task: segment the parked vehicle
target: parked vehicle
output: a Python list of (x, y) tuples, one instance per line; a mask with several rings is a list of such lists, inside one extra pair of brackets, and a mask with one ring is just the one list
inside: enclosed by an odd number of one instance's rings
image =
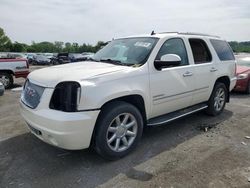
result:
[(7, 58), (7, 53), (1, 52), (0, 53), (0, 58)]
[(45, 53), (44, 55), (49, 59), (51, 60), (53, 57), (54, 56), (53, 53)]
[(230, 97), (230, 91), (234, 88), (236, 81), (236, 62), (231, 49), (226, 41), (214, 36), (190, 33), (167, 33), (157, 34), (153, 33), (150, 35), (138, 36), (115, 39), (95, 54), (91, 60), (84, 63), (77, 63), (36, 70), (29, 75), (20, 99), (21, 113), (32, 133), (45, 142), (58, 147), (73, 150), (83, 149), (89, 147), (90, 143), (101, 156), (111, 160), (117, 159), (126, 155), (135, 148), (141, 137), (145, 126), (154, 126), (163, 125), (171, 121), (202, 110), (213, 116), (219, 115), (223, 110)]
[(51, 63), (51, 61), (47, 56), (43, 55), (37, 55), (36, 57), (35, 55), (31, 63), (34, 65), (50, 65)]
[(3, 84), (2, 83), (1, 81), (0, 83), (0, 95), (1, 97), (4, 93), (5, 89)]
[(36, 55), (36, 54), (31, 53), (33, 54), (30, 53), (25, 55), (27, 56), (27, 59), (29, 64), (32, 64), (32, 62), (34, 59)]
[(85, 59), (83, 60), (88, 60), (92, 58), (94, 55), (94, 53), (88, 52), (83, 52), (82, 54)]
[(7, 89), (13, 86), (13, 76), (15, 76), (17, 78), (21, 77), (26, 78), (29, 73), (29, 65), (26, 59), (11, 59), (1, 58), (0, 61), (0, 82), (2, 82), (6, 89)]
[(12, 59), (27, 59), (27, 58), (24, 54), (20, 53), (8, 53), (7, 56), (7, 58)]
[(58, 53), (57, 55), (52, 58), (52, 63), (55, 64), (63, 64), (72, 62), (76, 62), (83, 61), (87, 60), (87, 57), (82, 55), (83, 54), (73, 53)]
[(69, 53), (68, 56), (70, 60), (70, 62), (76, 62), (85, 61), (87, 58), (81, 54), (75, 53)]
[(237, 80), (236, 85), (234, 89), (234, 91), (239, 91), (244, 92), (248, 94), (250, 94), (250, 54), (249, 56), (245, 56), (241, 57), (242, 56), (235, 56), (239, 58), (237, 58)]
[(59, 53), (54, 56), (53, 57), (51, 60), (52, 64), (56, 65), (59, 64), (65, 64), (70, 62), (70, 60), (68, 56), (68, 53)]

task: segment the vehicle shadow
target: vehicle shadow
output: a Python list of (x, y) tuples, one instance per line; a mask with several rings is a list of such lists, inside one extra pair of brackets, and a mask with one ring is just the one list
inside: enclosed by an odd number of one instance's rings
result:
[(244, 98), (242, 99), (246, 98), (249, 98), (250, 96), (250, 94), (247, 94), (243, 92), (231, 92), (230, 95), (231, 98)]
[(103, 159), (90, 149), (79, 151), (69, 151), (53, 147), (42, 142), (30, 134), (26, 134), (4, 141), (0, 143), (0, 187), (10, 186), (10, 181), (13, 188), (21, 184), (25, 187), (95, 187), (107, 181), (120, 173), (127, 173), (135, 166), (146, 161), (162, 152), (169, 150), (186, 141), (200, 134), (204, 134), (204, 127), (212, 129), (216, 126), (222, 128), (222, 122), (230, 118), (233, 114), (233, 112), (226, 110), (219, 116), (215, 117), (207, 116), (202, 111), (193, 115), (162, 126), (145, 128), (142, 139), (135, 151), (126, 157), (116, 161), (107, 161)]
[(8, 89), (13, 89), (17, 88), (22, 87), (22, 84), (18, 84), (14, 83), (12, 87)]

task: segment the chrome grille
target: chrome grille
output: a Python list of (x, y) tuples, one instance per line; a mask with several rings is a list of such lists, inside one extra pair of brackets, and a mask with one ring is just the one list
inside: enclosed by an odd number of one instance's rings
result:
[(27, 80), (24, 86), (21, 97), (22, 102), (29, 107), (33, 109), (37, 107), (40, 102), (40, 99), (43, 93), (45, 88), (34, 84)]

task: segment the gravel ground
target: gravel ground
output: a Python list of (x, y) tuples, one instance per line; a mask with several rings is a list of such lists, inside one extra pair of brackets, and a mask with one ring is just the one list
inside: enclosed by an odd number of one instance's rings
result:
[[(89, 149), (80, 151), (69, 151), (56, 148), (48, 145), (42, 142), (32, 135), (28, 133), (23, 120), (19, 114), (18, 101), (21, 93), (8, 90), (4, 96), (0, 97), (0, 141), (0, 175), (0, 187), (94, 187), (200, 187), (250, 187), (250, 140), (244, 137), (250, 135), (250, 96), (238, 93), (232, 95), (231, 102), (227, 105), (225, 110), (220, 116), (214, 117), (207, 116), (202, 112), (197, 113), (185, 118), (164, 126), (147, 128), (144, 132), (143, 137), (136, 150), (128, 156), (120, 160), (112, 162), (105, 161)], [(24, 80), (21, 79), (16, 81), (16, 87), (21, 86)]]
[(150, 187), (178, 187), (200, 187), (218, 188), (239, 187), (250, 187), (250, 113), (250, 103), (249, 96), (242, 96), (234, 95), (231, 103), (227, 107), (227, 111), (223, 114), (225, 117), (225, 113), (231, 113), (224, 121), (213, 123), (210, 120), (202, 125), (211, 129), (188, 140), (180, 144), (175, 148), (165, 151), (160, 154), (141, 164), (134, 167), (125, 173), (121, 173), (99, 187), (141, 187), (145, 188)]

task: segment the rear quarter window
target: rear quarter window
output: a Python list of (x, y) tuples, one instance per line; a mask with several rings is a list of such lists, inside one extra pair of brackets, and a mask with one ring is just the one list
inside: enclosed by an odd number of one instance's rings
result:
[(235, 58), (231, 49), (231, 48), (227, 42), (225, 41), (213, 39), (210, 39), (210, 41), (218, 56), (221, 61), (235, 60)]

